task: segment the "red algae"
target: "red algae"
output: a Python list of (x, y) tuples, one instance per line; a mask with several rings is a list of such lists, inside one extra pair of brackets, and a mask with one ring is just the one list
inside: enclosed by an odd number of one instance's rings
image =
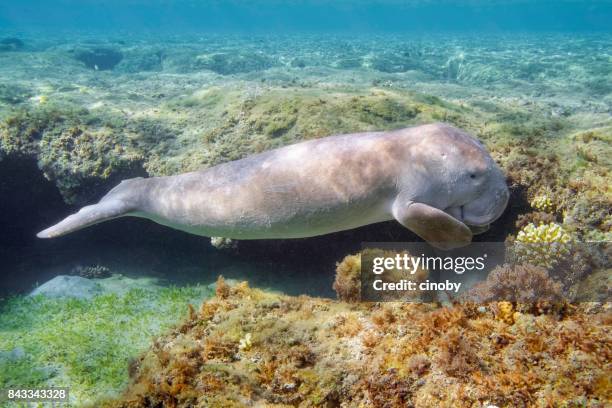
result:
[(131, 383), (121, 398), (103, 403), (106, 407), (235, 407), (249, 406), (272, 407), (476, 407), (491, 405), (502, 407), (542, 407), (575, 406), (604, 407), (610, 403), (610, 389), (612, 342), (611, 330), (612, 312), (608, 305), (590, 309), (582, 306), (567, 308), (562, 315), (536, 313), (524, 307), (520, 313), (512, 303), (511, 319), (500, 316), (500, 305), (493, 303), (478, 307), (469, 303), (440, 308), (432, 304), (384, 303), (350, 303), (301, 296), (291, 297), (250, 288), (246, 283), (231, 286), (220, 279), (216, 297), (205, 302), (197, 313), (192, 308), (184, 324), (162, 337), (132, 366)]

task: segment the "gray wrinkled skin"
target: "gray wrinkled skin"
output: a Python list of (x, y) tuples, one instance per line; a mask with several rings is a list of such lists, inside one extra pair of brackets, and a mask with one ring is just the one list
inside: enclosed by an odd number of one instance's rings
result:
[(127, 179), (112, 190), (97, 204), (85, 207), (75, 214), (38, 234), (42, 239), (59, 236), (105, 220), (122, 216), (144, 217), (164, 225), (198, 235), (246, 239), (293, 238), (314, 236), (353, 228), (394, 218), (434, 245), (447, 248), (465, 245), (471, 241), (472, 231), (481, 231), (500, 216), (506, 207), (509, 195), (503, 175), (482, 144), (465, 132), (445, 124), (432, 124), (386, 132), (375, 132), (333, 136), (287, 146), (200, 171), (165, 177)]

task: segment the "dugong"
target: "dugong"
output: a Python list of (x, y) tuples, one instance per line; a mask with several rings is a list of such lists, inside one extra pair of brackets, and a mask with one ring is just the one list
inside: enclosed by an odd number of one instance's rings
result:
[(123, 216), (143, 217), (176, 229), (201, 236), (217, 236), (236, 239), (273, 239), (311, 237), (394, 219), (435, 247), (449, 249), (464, 246), (471, 242), (473, 234), (484, 230), (501, 215), (507, 205), (509, 194), (504, 175), (481, 143), (468, 133), (443, 123), (436, 123), (397, 130), (339, 135), (293, 144), (202, 170), (172, 176), (128, 179), (113, 188), (96, 204), (88, 206), (36, 235), (41, 238), (57, 237), (100, 222)]

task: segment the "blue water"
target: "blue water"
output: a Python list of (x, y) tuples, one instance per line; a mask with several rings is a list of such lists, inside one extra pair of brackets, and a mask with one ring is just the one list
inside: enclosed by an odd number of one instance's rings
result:
[(612, 20), (612, 2), (606, 0), (584, 1), (550, 1), (546, 0), (530, 1), (488, 1), (484, 0), (462, 1), (443, 0), (423, 1), (399, 1), (389, 0), (373, 1), (277, 0), (259, 1), (237, 0), (230, 1), (162, 0), (118, 0), (114, 1), (92, 0), (27, 0), (19, 1), (1, 0), (0, 5), (0, 29), (27, 30), (51, 29), (55, 30), (152, 31), (182, 32), (186, 31), (207, 32), (291, 32), (300, 31), (315, 32), (338, 31), (354, 33), (383, 32), (438, 32), (459, 31), (482, 32), (511, 31), (609, 31)]

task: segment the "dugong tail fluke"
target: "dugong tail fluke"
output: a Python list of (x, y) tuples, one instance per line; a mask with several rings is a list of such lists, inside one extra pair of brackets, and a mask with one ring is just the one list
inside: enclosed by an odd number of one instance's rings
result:
[(58, 223), (36, 234), (38, 238), (52, 238), (64, 235), (95, 224), (125, 215), (129, 210), (127, 206), (122, 200), (116, 199), (111, 199), (107, 200), (103, 200), (96, 204), (84, 207), (76, 213), (69, 216)]

